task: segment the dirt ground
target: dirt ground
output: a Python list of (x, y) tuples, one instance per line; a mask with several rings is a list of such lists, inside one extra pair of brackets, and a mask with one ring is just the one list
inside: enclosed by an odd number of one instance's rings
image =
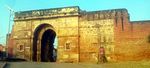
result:
[(129, 61), (127, 62), (112, 63), (102, 63), (98, 64), (86, 63), (55, 63), (41, 62), (6, 62), (6, 63), (4, 62), (0, 62), (0, 68), (150, 68), (150, 61), (139, 61), (137, 62), (133, 61)]

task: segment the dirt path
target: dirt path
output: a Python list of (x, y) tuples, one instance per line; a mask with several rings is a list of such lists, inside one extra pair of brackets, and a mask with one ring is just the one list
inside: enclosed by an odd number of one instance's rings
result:
[(46, 63), (42, 62), (8, 62), (5, 68), (150, 68), (150, 61), (146, 61), (148, 62), (125, 62), (115, 63), (111, 63), (97, 64), (83, 63), (48, 63), (44, 62)]

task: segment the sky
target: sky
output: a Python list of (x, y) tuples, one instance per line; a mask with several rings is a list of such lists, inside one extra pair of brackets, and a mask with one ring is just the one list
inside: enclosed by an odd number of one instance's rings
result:
[[(130, 19), (131, 21), (146, 20), (150, 20), (150, 0), (0, 0), (0, 44), (6, 45), (6, 34), (8, 33), (9, 21), (10, 21), (10, 29), (11, 27), (10, 31), (11, 31), (13, 23), (13, 17), (10, 18), (12, 19), (9, 19), (10, 14), (9, 10), (7, 6), (8, 6), (16, 12), (19, 11), (33, 10), (38, 9), (42, 9), (55, 8), (59, 7), (74, 6), (79, 6), (80, 8), (80, 9), (88, 11), (105, 10), (109, 9), (126, 8), (128, 11), (130, 15)], [(12, 13), (11, 15), (13, 15)]]

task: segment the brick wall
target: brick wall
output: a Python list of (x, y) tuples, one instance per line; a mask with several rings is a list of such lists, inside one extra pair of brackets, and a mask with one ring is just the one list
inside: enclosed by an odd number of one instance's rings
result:
[[(99, 60), (99, 50), (100, 46), (103, 46), (105, 50), (105, 55), (108, 61), (117, 61), (138, 60), (142, 60), (149, 59), (150, 57), (150, 44), (148, 38), (150, 34), (150, 21), (136, 21), (130, 22), (130, 17), (128, 13), (127, 9), (113, 9), (111, 10), (94, 11), (90, 12), (83, 11), (77, 12), (73, 15), (69, 13), (65, 14), (59, 14), (40, 17), (41, 16), (29, 17), (25, 17), (21, 15), (22, 18), (19, 17), (15, 19), (15, 23), (13, 27), (11, 38), (12, 39), (9, 39), (10, 46), (9, 44), (10, 49), (10, 53), (13, 53), (15, 56), (31, 60), (32, 54), (33, 33), (38, 26), (45, 23), (53, 26), (57, 35), (58, 39), (58, 62), (90, 62), (97, 63)], [(19, 45), (23, 45), (25, 49), (22, 51), (18, 51), (18, 46), (21, 46)]]
[[(123, 19), (119, 19), (118, 20), (119, 24), (118, 22), (117, 25), (115, 28), (115, 57), (114, 57), (116, 61), (120, 61), (135, 60), (146, 60), (150, 58), (149, 55), (150, 57), (150, 43), (148, 43), (148, 37), (150, 34), (150, 21), (138, 21), (130, 22), (130, 20), (127, 20), (130, 18), (126, 17), (126, 15), (121, 16), (123, 17)], [(123, 23), (123, 25), (124, 29), (122, 29), (122, 20), (123, 20), (124, 25)]]

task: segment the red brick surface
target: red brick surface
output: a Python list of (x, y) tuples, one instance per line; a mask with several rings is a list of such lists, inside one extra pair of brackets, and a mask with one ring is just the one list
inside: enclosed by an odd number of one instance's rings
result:
[(148, 37), (150, 34), (150, 21), (142, 21), (128, 22), (127, 18), (124, 23), (124, 28), (125, 26), (124, 30), (121, 30), (122, 26), (121, 28), (122, 24), (120, 23), (121, 21), (120, 19), (119, 22), (115, 28), (115, 50), (114, 54), (115, 52), (115, 57), (114, 57), (117, 61), (122, 60), (148, 60), (150, 57), (150, 43), (148, 41)]

